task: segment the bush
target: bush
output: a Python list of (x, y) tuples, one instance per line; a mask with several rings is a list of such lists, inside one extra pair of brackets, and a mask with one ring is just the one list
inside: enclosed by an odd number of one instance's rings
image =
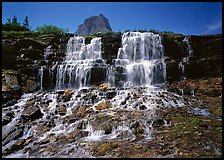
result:
[(36, 31), (42, 34), (52, 34), (58, 36), (62, 36), (66, 34), (68, 32), (67, 29), (58, 28), (58, 27), (51, 25), (43, 25), (45, 26), (38, 27), (37, 26)]

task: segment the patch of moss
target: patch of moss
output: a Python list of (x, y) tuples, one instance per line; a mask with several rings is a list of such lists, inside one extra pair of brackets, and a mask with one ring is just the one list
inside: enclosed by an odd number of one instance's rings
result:
[(175, 117), (177, 118), (173, 119), (173, 126), (172, 133), (174, 137), (185, 134), (190, 134), (194, 133), (199, 126), (199, 124), (200, 118), (196, 117)]
[(217, 127), (216, 126), (215, 131), (220, 132), (222, 132), (222, 127)]
[(221, 117), (222, 115), (222, 103), (219, 104), (214, 106), (212, 106), (209, 108), (209, 112), (217, 116)]

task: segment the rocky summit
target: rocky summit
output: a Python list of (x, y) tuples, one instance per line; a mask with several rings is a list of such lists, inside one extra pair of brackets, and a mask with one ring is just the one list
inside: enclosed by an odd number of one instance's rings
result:
[(99, 16), (93, 16), (84, 20), (83, 24), (79, 25), (76, 34), (81, 36), (85, 36), (92, 35), (99, 32), (103, 33), (112, 32), (112, 29), (111, 28), (108, 20), (104, 15), (100, 14)]

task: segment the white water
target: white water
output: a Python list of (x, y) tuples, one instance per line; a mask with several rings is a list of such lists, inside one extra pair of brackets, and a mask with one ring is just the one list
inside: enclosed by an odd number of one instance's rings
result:
[(119, 67), (124, 69), (125, 71), (126, 76), (126, 80), (123, 81), (123, 83), (128, 82), (133, 85), (142, 85), (146, 84), (149, 85), (166, 82), (165, 81), (166, 75), (164, 59), (163, 45), (162, 44), (160, 35), (148, 32), (144, 33), (136, 32), (127, 32), (122, 35), (122, 46), (118, 51), (117, 59), (115, 59), (115, 67)]
[(182, 60), (179, 64), (179, 66), (178, 64), (180, 71), (181, 69), (181, 75), (180, 80), (186, 79), (185, 74), (185, 65), (189, 62), (189, 58), (193, 56), (193, 50), (189, 42), (189, 37), (185, 37), (183, 41), (183, 43), (186, 43), (187, 45), (187, 52), (186, 52), (187, 54)]
[(76, 36), (70, 38), (67, 45), (67, 50), (65, 59), (62, 64), (58, 65), (56, 79), (56, 89), (72, 88), (76, 88), (85, 87), (89, 85), (91, 76), (91, 70), (98, 62), (100, 66), (105, 64), (101, 57), (101, 38), (97, 37), (92, 39), (90, 43), (91, 44), (85, 45), (85, 41), (84, 37)]
[(44, 51), (44, 59), (46, 63), (48, 63), (48, 59), (49, 55), (50, 55), (54, 54), (52, 50), (52, 45), (49, 45)]

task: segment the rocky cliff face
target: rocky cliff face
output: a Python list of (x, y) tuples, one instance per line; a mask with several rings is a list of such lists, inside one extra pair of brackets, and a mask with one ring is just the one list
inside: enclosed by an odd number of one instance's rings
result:
[[(40, 89), (40, 80), (37, 73), (44, 64), (43, 71), (43, 85), (42, 87), (47, 89), (54, 85), (55, 77), (49, 79), (49, 70), (53, 67), (56, 62), (61, 63), (65, 55), (66, 49), (66, 44), (70, 36), (64, 37), (47, 37), (43, 38), (39, 37), (17, 38), (3, 37), (2, 42), (2, 57), (3, 67), (2, 82), (3, 100), (6, 102), (20, 96), (24, 92), (31, 92)], [(189, 44), (192, 46), (193, 54), (185, 65), (185, 76), (187, 79), (191, 79), (221, 76), (222, 68), (221, 60), (222, 56), (222, 39), (221, 35), (210, 35), (206, 36), (189, 36)], [(186, 57), (187, 47), (183, 41), (185, 37), (183, 35), (161, 34), (163, 42), (166, 66), (166, 74), (167, 82), (171, 82), (180, 81), (181, 72), (179, 66), (180, 62)], [(119, 47), (121, 47), (121, 33), (108, 33), (99, 35), (102, 39), (102, 45), (101, 49), (103, 58), (109, 66), (112, 65), (113, 59), (116, 59)], [(50, 53), (47, 54), (47, 63), (44, 56), (46, 56), (46, 51)], [(94, 79), (93, 84), (99, 80)], [(93, 77), (101, 77), (100, 75), (96, 75)], [(97, 70), (93, 73), (98, 73)]]
[(112, 30), (110, 26), (109, 22), (107, 18), (101, 14), (98, 16), (93, 16), (87, 19), (79, 26), (77, 31), (76, 34), (82, 36), (92, 35), (99, 32), (103, 33), (112, 32)]

